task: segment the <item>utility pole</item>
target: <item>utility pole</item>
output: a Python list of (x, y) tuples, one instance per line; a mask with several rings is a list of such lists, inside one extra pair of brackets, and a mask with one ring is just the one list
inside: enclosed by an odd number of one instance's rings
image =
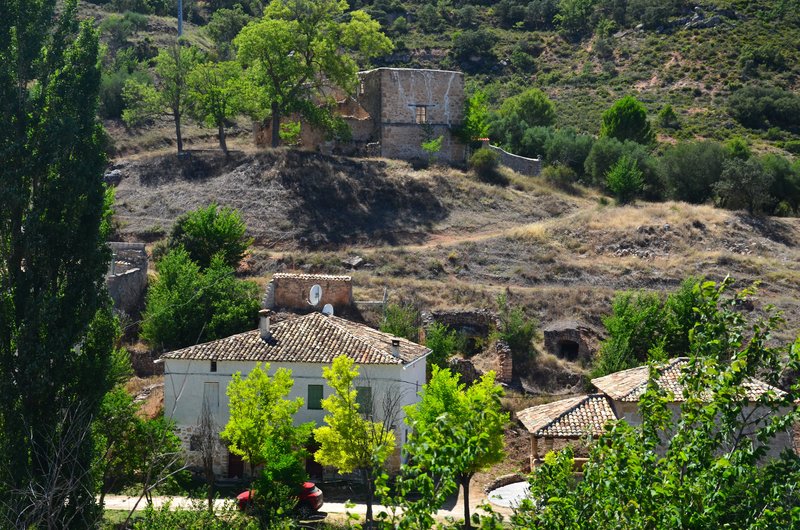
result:
[(182, 37), (183, 29), (183, 15), (182, 10), (183, 0), (177, 0), (178, 20), (178, 38)]

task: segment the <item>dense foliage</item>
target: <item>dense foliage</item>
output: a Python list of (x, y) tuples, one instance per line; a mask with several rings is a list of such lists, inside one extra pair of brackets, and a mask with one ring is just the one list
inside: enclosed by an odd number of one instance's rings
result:
[(140, 336), (160, 351), (175, 349), (228, 336), (254, 328), (258, 306), (258, 289), (254, 282), (238, 280), (234, 275), (234, 270), (225, 263), (220, 254), (215, 255), (207, 269), (203, 270), (181, 246), (168, 252), (157, 264), (158, 277), (151, 284), (147, 293), (146, 304)]
[(100, 226), (104, 216), (104, 189), (101, 177), (106, 164), (103, 130), (97, 120), (100, 78), (98, 33), (90, 23), (78, 23), (76, 0), (66, 0), (56, 9), (55, 1), (4, 2), (0, 10), (0, 113), (3, 117), (0, 141), (3, 163), (0, 173), (0, 426), (0, 527), (90, 528), (95, 524), (96, 486), (91, 470), (95, 449), (90, 424), (112, 382), (109, 376), (112, 353), (118, 330), (103, 283), (110, 255)]
[(237, 268), (253, 239), (246, 236), (246, 226), (237, 210), (211, 203), (206, 207), (191, 211), (179, 217), (174, 224), (166, 248), (174, 249), (182, 246), (186, 251), (191, 259), (203, 269), (209, 268), (215, 255), (219, 255), (227, 267)]
[[(653, 528), (795, 528), (800, 522), (800, 497), (795, 486), (800, 478), (800, 459), (789, 450), (776, 457), (766, 455), (777, 435), (789, 436), (798, 416), (796, 383), (789, 393), (768, 392), (754, 402), (747, 397), (746, 382), (754, 377), (776, 386), (782, 371), (800, 369), (800, 342), (778, 347), (769, 345), (771, 334), (781, 323), (780, 315), (770, 311), (750, 325), (737, 307), (752, 291), (731, 297), (727, 295), (728, 281), (718, 286), (709, 282), (695, 285), (697, 324), (688, 335), (690, 362), (682, 377), (684, 395), (675, 397), (651, 384), (640, 400), (641, 425), (633, 426), (622, 420), (612, 423), (592, 446), (581, 480), (575, 480), (571, 450), (549, 454), (531, 478), (531, 500), (525, 501), (512, 518), (514, 527), (595, 529), (606, 528), (648, 529)], [(669, 404), (680, 398), (678, 414)]]

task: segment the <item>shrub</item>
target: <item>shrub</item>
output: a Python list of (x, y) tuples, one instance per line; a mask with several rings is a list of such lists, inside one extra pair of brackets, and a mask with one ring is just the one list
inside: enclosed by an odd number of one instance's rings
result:
[(504, 183), (504, 179), (502, 175), (499, 171), (499, 156), (497, 152), (487, 148), (482, 148), (475, 151), (470, 157), (469, 164), (480, 180), (490, 183), (496, 183), (500, 184)]
[(680, 128), (680, 124), (677, 116), (673, 108), (670, 104), (667, 104), (659, 111), (658, 116), (658, 123), (660, 127), (665, 128), (672, 129), (676, 129)]
[(613, 138), (599, 138), (593, 145), (584, 165), (587, 176), (596, 187), (603, 189), (607, 186), (606, 178), (608, 173), (621, 158), (626, 155), (636, 161), (638, 168), (643, 174), (643, 183), (642, 196), (649, 200), (659, 200), (663, 195), (664, 187), (656, 159), (652, 157), (647, 147), (631, 141), (621, 142)]
[(474, 30), (465, 30), (455, 32), (452, 37), (452, 45), (450, 51), (453, 59), (466, 70), (475, 70), (481, 67), (474, 62), (473, 57), (482, 60), (493, 60), (495, 57), (492, 48), (497, 39), (494, 34), (484, 28)]
[(595, 7), (596, 0), (559, 0), (558, 5), (558, 13), (554, 18), (554, 22), (561, 31), (574, 38), (579, 37), (589, 32), (591, 28), (591, 22)]
[(497, 332), (497, 337), (507, 343), (514, 357), (514, 363), (523, 362), (530, 359), (534, 355), (533, 342), (537, 328), (536, 320), (527, 317), (522, 307), (509, 307), (506, 294), (499, 294), (496, 301), (499, 309), (498, 315), (500, 322), (500, 328)]
[(563, 189), (569, 189), (577, 182), (578, 177), (574, 170), (570, 167), (559, 163), (554, 165), (545, 167), (541, 173), (542, 178)]
[(460, 346), (460, 342), (459, 337), (456, 331), (441, 323), (435, 322), (426, 330), (426, 338), (425, 345), (433, 351), (428, 358), (428, 365), (443, 368), (448, 368), (448, 359), (458, 351)]
[(179, 247), (168, 252), (157, 264), (158, 276), (148, 290), (141, 335), (156, 350), (170, 350), (229, 336), (253, 328), (258, 307), (258, 286), (253, 282), (236, 280), (232, 267), (227, 266), (220, 256), (215, 256), (205, 271), (192, 261), (187, 251)]
[(574, 174), (579, 175), (583, 175), (585, 170), (585, 163), (594, 143), (593, 137), (586, 134), (579, 134), (574, 130), (570, 128), (556, 130), (548, 139), (545, 144), (545, 159), (549, 164), (566, 166), (572, 169)]
[(416, 342), (419, 340), (420, 313), (413, 305), (407, 304), (391, 304), (386, 307), (383, 320), (380, 326), (381, 331)]
[(606, 180), (608, 189), (613, 193), (620, 204), (625, 204), (632, 201), (643, 189), (643, 181), (642, 174), (635, 159), (625, 155), (613, 166), (607, 175)]
[(634, 97), (629, 95), (622, 98), (614, 103), (608, 110), (603, 113), (600, 133), (600, 137), (611, 137), (623, 141), (628, 140), (638, 143), (648, 145), (654, 142), (655, 136), (648, 121), (646, 108)]
[(219, 254), (226, 265), (233, 268), (237, 267), (253, 239), (246, 236), (246, 226), (236, 210), (226, 207), (220, 207), (213, 203), (206, 207), (188, 212), (177, 219), (173, 227), (169, 240), (168, 247), (172, 249), (183, 247), (189, 255), (202, 269), (209, 266), (214, 256)]
[(102, 69), (99, 93), (99, 102), (98, 113), (102, 118), (111, 119), (120, 119), (125, 106), (123, 95), (123, 89), (125, 85), (129, 80), (140, 83), (146, 83), (150, 80), (145, 72), (135, 71), (131, 71), (127, 66), (123, 66), (117, 69)]
[(755, 158), (751, 158), (745, 161), (735, 160), (726, 161), (723, 166), (723, 171), (719, 182), (713, 186), (718, 198), (718, 204), (725, 208), (734, 210), (745, 209), (750, 213), (764, 213), (769, 204), (775, 200), (770, 194), (774, 176), (765, 171), (760, 161)]
[(744, 126), (753, 129), (767, 129), (773, 126), (786, 130), (795, 132), (800, 130), (800, 97), (790, 91), (775, 87), (746, 86), (733, 93), (728, 102), (728, 111), (733, 118)]
[(719, 143), (711, 141), (701, 141), (699, 142), (682, 142), (667, 149), (661, 159), (661, 171), (670, 195), (673, 199), (697, 204), (705, 202), (713, 196), (713, 186), (720, 178), (725, 155), (723, 147)]

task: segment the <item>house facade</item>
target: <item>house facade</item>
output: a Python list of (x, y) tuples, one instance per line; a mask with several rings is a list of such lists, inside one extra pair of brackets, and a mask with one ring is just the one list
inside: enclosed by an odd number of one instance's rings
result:
[[(359, 87), (355, 96), (338, 98), (337, 112), (350, 126), (352, 137), (350, 142), (326, 141), (324, 133), (301, 121), (300, 147), (306, 149), (405, 159), (426, 158), (430, 156), (421, 148), (423, 142), (442, 136), (442, 146), (434, 158), (449, 162), (465, 162), (466, 148), (454, 135), (454, 129), (462, 125), (464, 116), (464, 78), (462, 72), (430, 69), (379, 68), (372, 70), (359, 72)], [(257, 145), (266, 146), (271, 144), (271, 128), (256, 125), (255, 132)], [(297, 121), (297, 116), (288, 119)]]
[[(575, 441), (587, 437), (598, 438), (604, 431), (605, 422), (616, 420), (624, 420), (635, 427), (643, 423), (639, 402), (649, 383), (650, 367), (645, 365), (593, 379), (592, 383), (600, 392), (596, 394), (577, 396), (525, 409), (516, 414), (530, 434), (530, 460), (532, 469), (543, 454), (553, 450), (555, 442)], [(759, 418), (745, 428), (741, 434), (749, 436), (769, 421), (771, 410), (758, 401), (771, 396), (776, 399), (785, 396), (785, 392), (756, 379), (748, 379), (743, 382), (748, 405), (744, 406), (743, 415), (748, 418)], [(681, 406), (685, 399), (681, 376), (689, 361), (685, 356), (669, 360), (657, 367), (655, 383), (672, 397), (667, 405), (675, 420), (679, 419)], [(776, 457), (786, 449), (795, 449), (792, 432), (785, 431), (776, 433), (767, 450), (767, 457)], [(776, 414), (785, 414), (790, 411), (778, 409)]]
[[(263, 309), (259, 329), (168, 353), (163, 356), (165, 389), (164, 406), (165, 414), (174, 420), (190, 465), (199, 465), (201, 455), (196, 440), (204, 401), (208, 403), (217, 433), (221, 431), (229, 420), (229, 404), (226, 389), (233, 375), (238, 372), (245, 376), (259, 363), (268, 363), (270, 375), (280, 368), (291, 369), (294, 384), (288, 399), (303, 398), (303, 405), (294, 418), (296, 424), (311, 422), (322, 426), (325, 414), (320, 401), (333, 393), (322, 377), (322, 368), (330, 365), (334, 358), (344, 354), (354, 360), (361, 374), (356, 382), (361, 409), (377, 422), (386, 419), (385, 396), (393, 397), (396, 405), (391, 411), (398, 446), (409, 438), (402, 407), (417, 403), (426, 375), (426, 358), (431, 350), (414, 343), (335, 316), (313, 313), (272, 323), (270, 312)], [(232, 455), (220, 440), (214, 456), (214, 472), (223, 477), (241, 477), (249, 471), (238, 456)], [(317, 477), (323, 471), (310, 460), (306, 465), (310, 474)], [(399, 449), (390, 465), (399, 464)]]

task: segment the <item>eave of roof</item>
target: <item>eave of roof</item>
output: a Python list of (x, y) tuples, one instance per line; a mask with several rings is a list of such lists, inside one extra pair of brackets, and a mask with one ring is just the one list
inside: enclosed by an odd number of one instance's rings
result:
[[(304, 316), (290, 319), (271, 325), (269, 340), (264, 341), (257, 329), (222, 339), (162, 354), (162, 359), (312, 363), (330, 364), (336, 356), (345, 355), (360, 364), (406, 365), (430, 353), (430, 349), (407, 340), (334, 316), (326, 316), (319, 313), (312, 313)], [(400, 357), (395, 357), (392, 353), (392, 340), (400, 341)]]
[(607, 421), (617, 419), (609, 400), (605, 395), (597, 394), (578, 396), (528, 408), (516, 413), (518, 417), (530, 434), (538, 437), (559, 438), (577, 438), (587, 434), (596, 437), (602, 434), (604, 426)]

